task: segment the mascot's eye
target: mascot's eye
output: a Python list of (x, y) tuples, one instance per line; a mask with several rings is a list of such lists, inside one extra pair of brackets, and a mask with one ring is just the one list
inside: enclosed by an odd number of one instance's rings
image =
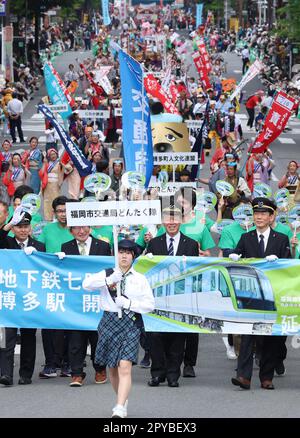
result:
[(165, 138), (170, 142), (174, 142), (176, 139), (177, 138), (173, 135), (169, 133), (170, 134), (165, 135)]

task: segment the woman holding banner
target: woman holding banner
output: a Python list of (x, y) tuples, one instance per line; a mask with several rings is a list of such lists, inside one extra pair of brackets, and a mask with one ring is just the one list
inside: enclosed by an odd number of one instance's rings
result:
[[(141, 314), (153, 311), (154, 307), (154, 299), (152, 291), (146, 277), (135, 271), (132, 265), (137, 254), (136, 245), (133, 241), (125, 239), (118, 242), (118, 257), (119, 269), (110, 269), (101, 271), (83, 280), (83, 288), (87, 290), (95, 290), (100, 289), (101, 297), (100, 306), (105, 311), (98, 327), (99, 337), (95, 355), (95, 363), (105, 363), (109, 367), (111, 383), (117, 395), (117, 404), (113, 409), (112, 418), (123, 418), (127, 417), (128, 396), (131, 388), (131, 379), (132, 365), (137, 363), (140, 335), (143, 323)], [(120, 282), (121, 295), (116, 294), (116, 286)], [(118, 318), (118, 312), (122, 310), (122, 317)]]

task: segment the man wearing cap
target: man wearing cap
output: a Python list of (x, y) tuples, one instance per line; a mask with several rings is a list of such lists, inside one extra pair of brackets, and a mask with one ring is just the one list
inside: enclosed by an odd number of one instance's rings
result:
[[(31, 215), (23, 211), (21, 206), (15, 210), (12, 220), (0, 230), (0, 248), (13, 249), (22, 249), (27, 255), (31, 255), (35, 251), (45, 252), (45, 245), (30, 237), (31, 231)], [(18, 382), (20, 385), (31, 384), (35, 364), (36, 350), (36, 329), (28, 328), (21, 328), (21, 344), (20, 367), (19, 374), (20, 378)], [(6, 340), (6, 349), (0, 349), (0, 365), (1, 371), (0, 384), (7, 386), (13, 385), (14, 351), (17, 339), (17, 328), (5, 328)], [(15, 237), (6, 236), (11, 229)]]
[[(88, 341), (91, 343), (91, 357), (95, 371), (95, 383), (102, 384), (107, 382), (105, 364), (101, 364), (102, 366), (96, 365), (94, 360), (96, 347), (98, 339), (97, 331), (89, 331), (73, 330), (69, 332), (69, 360), (71, 368), (72, 382), (71, 380), (70, 386), (75, 387), (81, 387), (84, 379), (86, 375), (83, 371), (83, 367)], [(59, 258), (63, 258), (66, 255), (77, 255), (86, 256), (90, 255), (99, 256), (110, 256), (111, 252), (110, 245), (105, 241), (96, 239), (91, 236), (91, 227), (87, 226), (73, 226), (69, 228), (72, 235), (75, 238), (61, 245), (61, 252), (57, 254)]]
[[(238, 261), (240, 257), (247, 258), (265, 258), (267, 261), (274, 262), (279, 258), (291, 258), (290, 246), (288, 237), (273, 230), (270, 226), (273, 223), (276, 210), (276, 206), (274, 202), (267, 198), (259, 197), (252, 200), (254, 222), (256, 229), (242, 235), (240, 240), (233, 253), (228, 257), (234, 261)], [(274, 374), (274, 370), (280, 367), (284, 369), (283, 361), (286, 356), (286, 349), (285, 345), (286, 337), (282, 336), (264, 336), (260, 364), (260, 371), (259, 376), (261, 383), (261, 388), (270, 390), (274, 389), (272, 381)], [(237, 377), (232, 379), (232, 384), (240, 387), (244, 389), (250, 389), (251, 380), (253, 368), (253, 349), (256, 337), (252, 335), (242, 335), (242, 339), (238, 361), (237, 373)]]
[[(83, 282), (83, 288), (89, 290), (100, 290), (101, 296), (100, 304), (104, 313), (98, 327), (99, 337), (95, 357), (95, 361), (100, 364), (105, 363), (109, 366), (110, 380), (117, 397), (117, 403), (113, 409), (112, 418), (123, 418), (127, 417), (128, 396), (131, 388), (131, 377), (132, 365), (137, 363), (140, 336), (143, 325), (141, 314), (153, 312), (155, 304), (152, 290), (145, 276), (135, 271), (132, 266), (137, 253), (136, 245), (133, 241), (125, 239), (118, 242), (118, 261), (119, 269), (107, 269), (86, 278)], [(120, 297), (117, 293), (116, 286), (120, 282)], [(118, 312), (122, 310), (122, 317), (118, 318)]]
[[(151, 372), (152, 377), (147, 384), (152, 387), (158, 386), (167, 379), (169, 387), (175, 388), (179, 386), (178, 380), (181, 373), (180, 369), (184, 354), (184, 348), (186, 337), (186, 333), (179, 333), (171, 332), (169, 333), (151, 332), (149, 336), (150, 338)], [(198, 242), (181, 233), (179, 229), (182, 221), (180, 209), (172, 206), (163, 209), (162, 216), (162, 222), (166, 230), (166, 232), (160, 236), (154, 238), (149, 241), (147, 249), (147, 254), (176, 256), (193, 256), (197, 257), (199, 254), (199, 247)]]

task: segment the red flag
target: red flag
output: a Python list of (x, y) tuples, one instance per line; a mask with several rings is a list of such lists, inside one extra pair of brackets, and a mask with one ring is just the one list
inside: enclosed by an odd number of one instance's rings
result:
[(203, 64), (201, 56), (198, 52), (194, 52), (192, 55), (195, 65), (199, 73), (200, 77), (200, 78), (205, 89), (212, 88), (210, 82), (208, 75), (208, 73), (205, 65)]
[(283, 131), (295, 106), (296, 100), (289, 96), (284, 92), (280, 91), (276, 96), (273, 101), (272, 105), (268, 113), (262, 132), (260, 132), (253, 144), (250, 148), (253, 153), (263, 153), (268, 147)]
[(169, 92), (171, 96), (172, 101), (175, 105), (179, 96), (179, 94), (178, 90), (174, 81), (172, 80), (170, 83)]
[(83, 64), (79, 64), (80, 67), (83, 71), (90, 84), (93, 88), (98, 96), (102, 96), (103, 94), (103, 88), (95, 82), (90, 74)]
[(205, 44), (202, 38), (201, 40), (197, 39), (196, 39), (196, 43), (201, 56), (202, 63), (204, 64), (206, 68), (208, 73), (211, 71), (211, 65), (208, 53), (207, 52)]
[(166, 93), (161, 86), (156, 78), (152, 74), (148, 74), (145, 78), (144, 80), (144, 84), (146, 89), (148, 93), (152, 95), (153, 97), (158, 98), (163, 105), (165, 109), (168, 113), (176, 114), (180, 114), (179, 113), (177, 109), (173, 103), (169, 98)]

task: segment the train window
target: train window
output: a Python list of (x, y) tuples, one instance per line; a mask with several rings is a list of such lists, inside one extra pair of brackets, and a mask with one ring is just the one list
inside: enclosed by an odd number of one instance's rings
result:
[(198, 285), (197, 276), (193, 276), (192, 279), (192, 293), (194, 293), (198, 292)]
[(198, 277), (198, 292), (202, 292), (202, 274), (199, 274)]
[(219, 289), (223, 297), (229, 297), (230, 295), (230, 293), (228, 285), (224, 276), (220, 271), (219, 280)]
[(157, 297), (161, 297), (163, 294), (163, 287), (161, 286), (159, 287), (158, 287), (156, 291), (157, 291), (156, 295)]
[(175, 296), (177, 294), (184, 294), (185, 290), (185, 279), (181, 279), (183, 280), (179, 280), (175, 282), (174, 287), (174, 292)]
[(262, 298), (260, 286), (258, 281), (257, 278), (256, 278), (252, 276), (248, 276), (231, 274), (231, 277), (234, 288), (236, 295), (237, 298), (249, 298), (258, 300), (259, 299), (261, 300)]
[(216, 290), (216, 271), (212, 271), (211, 274), (211, 290), (214, 291)]

